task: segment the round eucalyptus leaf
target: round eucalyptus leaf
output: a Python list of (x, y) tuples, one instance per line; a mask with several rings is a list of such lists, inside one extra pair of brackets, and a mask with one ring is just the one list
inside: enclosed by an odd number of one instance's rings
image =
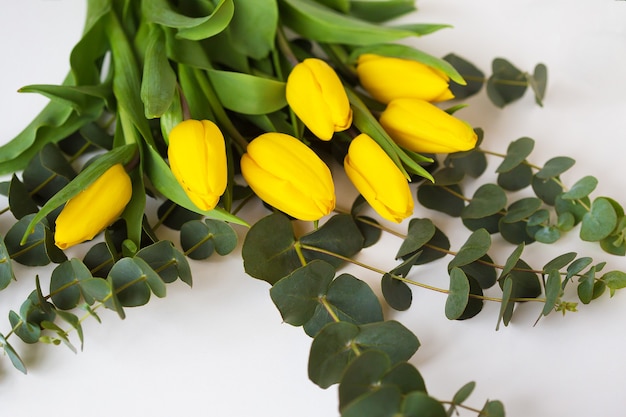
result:
[(436, 228), (430, 219), (426, 218), (421, 219), (415, 218), (410, 220), (406, 236), (396, 255), (396, 259), (405, 257), (419, 250), (432, 239), (436, 232)]
[(180, 241), (182, 249), (189, 258), (197, 260), (205, 259), (211, 256), (215, 250), (215, 246), (208, 226), (203, 222), (199, 220), (193, 220), (185, 223), (180, 230)]
[(600, 278), (606, 285), (610, 290), (614, 291), (619, 289), (626, 288), (626, 272), (618, 270), (614, 270), (606, 273)]
[(599, 241), (605, 238), (611, 234), (617, 225), (617, 214), (613, 205), (607, 198), (599, 197), (594, 200), (588, 213), (584, 215), (581, 225), (580, 234), (580, 239), (587, 241)]
[(590, 199), (586, 197), (579, 200), (566, 200), (562, 198), (562, 194), (556, 196), (554, 203), (555, 210), (558, 215), (568, 213), (572, 215), (574, 219), (574, 225), (575, 225), (581, 222), (584, 216), (588, 211), (587, 207), (589, 207), (591, 203)]
[(295, 326), (301, 326), (311, 319), (316, 309), (320, 304), (320, 297), (325, 297), (329, 286), (333, 279), (335, 274), (335, 268), (331, 265), (323, 261), (315, 260), (306, 265), (297, 269), (287, 276), (275, 283), (270, 290), (270, 295), (272, 300), (280, 312), (282, 317), (285, 322)]
[(499, 232), (499, 224), (500, 220), (504, 215), (501, 213), (495, 213), (497, 214), (490, 215), (483, 218), (463, 218), (462, 221), (465, 227), (466, 227), (470, 230), (475, 231), (481, 229), (486, 230), (489, 234), (493, 234)]
[(575, 226), (576, 222), (575, 218), (573, 214), (568, 212), (558, 214), (557, 218), (557, 222), (556, 226), (558, 230), (566, 232), (571, 230)]
[(140, 268), (143, 273), (143, 277), (148, 286), (154, 295), (160, 298), (166, 297), (166, 288), (165, 283), (155, 271), (151, 267), (146, 261), (139, 257), (135, 257), (137, 258), (133, 258), (133, 262)]
[(527, 225), (525, 221), (518, 221), (514, 223), (510, 223), (501, 221), (499, 223), (499, 230), (502, 237), (508, 242), (517, 245), (524, 243), (525, 244), (529, 244), (535, 241), (534, 236), (529, 234), (527, 230)]
[(41, 332), (39, 325), (31, 323), (22, 318), (15, 312), (12, 309), (9, 313), (9, 321), (13, 329), (15, 334), (24, 342), (28, 344), (32, 344), (38, 342)]
[(476, 190), (469, 203), (462, 211), (461, 216), (465, 219), (480, 219), (497, 213), (506, 206), (507, 200), (504, 190), (499, 185), (487, 183), (481, 186)]
[[(613, 255), (622, 256), (626, 255), (626, 239), (622, 236), (623, 237), (618, 238), (614, 236), (609, 236), (600, 241), (600, 245), (603, 250), (608, 253)], [(1, 274), (0, 276), (0, 284), (2, 279)], [(2, 273), (0, 264), (0, 273)], [(624, 231), (620, 232), (623, 235)]]
[(459, 195), (463, 196), (461, 188), (457, 185), (453, 184), (444, 187), (426, 182), (425, 182), (417, 188), (417, 198), (420, 204), (424, 207), (442, 212), (454, 217), (459, 217), (465, 207), (465, 203), (463, 199), (458, 197)]
[(535, 174), (532, 181), (532, 187), (535, 194), (538, 197), (547, 204), (553, 206), (555, 203), (557, 198), (563, 191), (563, 189), (559, 183), (551, 178), (547, 179), (543, 179), (539, 177)]
[(449, 290), (445, 305), (445, 315), (450, 320), (454, 320), (461, 316), (467, 305), (469, 297), (470, 285), (465, 273), (459, 268), (452, 268), (450, 272), (450, 283)]
[[(450, 242), (447, 236), (439, 229), (435, 227), (435, 233), (431, 239), (429, 240), (427, 245), (423, 246), (420, 250), (420, 254), (414, 262), (415, 265), (422, 265), (436, 260), (446, 256), (450, 248)], [(405, 259), (409, 258), (413, 254), (409, 254), (401, 258)]]
[(20, 243), (26, 232), (31, 221), (35, 214), (30, 214), (23, 217), (14, 224), (7, 233), (4, 239), (7, 251), (12, 259), (21, 264), (28, 266), (43, 266), (50, 263), (50, 259), (46, 250), (45, 239), (46, 241), (46, 223), (45, 219), (35, 225), (32, 232), (27, 235), (24, 245)]
[(215, 250), (219, 255), (223, 256), (232, 252), (236, 247), (238, 242), (237, 235), (233, 228), (227, 222), (213, 219), (205, 219), (205, 223), (207, 226), (214, 242)]
[[(472, 150), (472, 151), (457, 153), (448, 155), (447, 161), (452, 164), (455, 168), (472, 177), (477, 178), (484, 173), (487, 167), (487, 162), (485, 154), (478, 150)], [(480, 131), (479, 142), (480, 142), (482, 135), (482, 131)]]
[(75, 308), (78, 304), (81, 298), (80, 286), (76, 284), (80, 281), (92, 278), (90, 271), (82, 262), (77, 259), (72, 259), (58, 265), (51, 274), (50, 281), (50, 294), (52, 301), (57, 308), (61, 310), (69, 310)]
[(126, 257), (117, 261), (109, 273), (108, 277), (111, 281), (113, 290), (117, 296), (120, 304), (125, 307), (132, 307), (144, 305), (149, 301), (151, 294), (150, 288), (146, 282), (146, 277), (144, 272), (136, 262), (131, 258)]
[[(304, 245), (317, 248), (347, 257), (352, 257), (363, 248), (364, 239), (352, 216), (345, 214), (339, 214), (331, 217), (326, 223), (316, 230), (301, 237), (300, 242)], [(302, 253), (307, 261), (315, 259), (321, 259), (338, 268), (344, 262), (336, 257), (318, 252), (314, 250), (303, 247)]]
[(501, 221), (507, 223), (514, 223), (525, 219), (529, 217), (535, 213), (541, 206), (542, 202), (539, 198), (531, 197), (527, 197), (514, 202), (507, 208), (507, 212), (503, 217)]
[(486, 87), (488, 97), (494, 105), (501, 108), (521, 98), (527, 89), (527, 84), (519, 82), (525, 81), (525, 76), (521, 71), (506, 60), (501, 58), (497, 58), (492, 61), (492, 74), (488, 79)]
[(109, 248), (105, 242), (99, 242), (89, 248), (83, 259), (83, 262), (95, 277), (105, 278), (114, 264), (115, 260)]
[(529, 226), (541, 226), (546, 224), (549, 223), (550, 219), (550, 213), (549, 211), (545, 209), (541, 209), (532, 214), (528, 219), (527, 224)]
[(534, 235), (535, 239), (539, 242), (548, 244), (556, 242), (560, 238), (561, 234), (558, 228), (551, 226), (544, 226), (537, 230)]
[(256, 222), (248, 231), (244, 240), (242, 250), (242, 256), (246, 273), (255, 278), (264, 280), (272, 284), (301, 266), (300, 259), (293, 248), (295, 243), (294, 232), (290, 221), (284, 214), (274, 213)]
[(397, 386), (403, 394), (408, 394), (409, 392), (418, 391), (427, 392), (424, 380), (419, 371), (409, 362), (400, 362), (391, 368), (384, 376), (380, 383), (384, 385), (388, 384)]
[(589, 304), (593, 298), (595, 277), (597, 267), (593, 266), (579, 279), (577, 289), (577, 293), (580, 300), (583, 304)]
[(339, 385), (339, 408), (342, 411), (360, 396), (378, 388), (383, 375), (390, 369), (391, 365), (390, 361), (387, 355), (382, 352), (374, 350), (369, 350), (364, 352), (353, 360), (346, 368)]
[[(536, 298), (541, 294), (542, 290), (538, 275), (532, 271), (534, 269), (523, 260), (519, 259), (514, 267), (511, 271), (508, 276), (512, 283), (512, 289), (511, 298), (515, 299), (520, 298)], [(501, 287), (503, 284), (503, 279), (499, 280)]]
[(508, 171), (500, 173), (497, 178), (497, 184), (504, 189), (510, 191), (516, 191), (521, 190), (532, 184), (533, 172), (530, 166), (523, 164), (521, 164)]
[(174, 230), (180, 230), (185, 223), (189, 221), (202, 219), (203, 216), (200, 214), (178, 205), (170, 200), (166, 200), (157, 208), (157, 215), (162, 224)]
[(532, 76), (528, 75), (529, 80), (529, 84), (533, 91), (535, 98), (536, 103), (542, 106), (543, 100), (545, 93), (547, 85), (547, 67), (543, 64), (540, 63), (535, 66)]
[(369, 247), (373, 245), (378, 242), (382, 234), (381, 228), (371, 225), (371, 223), (378, 224), (378, 223), (375, 219), (365, 216), (355, 216), (354, 220), (361, 233), (363, 237), (363, 248)]
[(570, 189), (562, 194), (561, 197), (566, 200), (577, 200), (586, 197), (597, 187), (598, 181), (595, 177), (591, 176), (586, 176), (576, 182)]
[(151, 245), (144, 247), (137, 252), (136, 257), (143, 259), (154, 271), (158, 273), (162, 280), (166, 283), (174, 282), (179, 276), (177, 258), (175, 252), (177, 251), (171, 241), (162, 240)]
[(566, 171), (570, 168), (575, 164), (575, 160), (569, 157), (562, 156), (558, 156), (551, 159), (546, 162), (541, 170), (540, 170), (535, 174), (537, 178), (544, 180), (557, 177), (561, 174)]
[(112, 295), (112, 289), (110, 283), (106, 280), (102, 278), (92, 278), (80, 281), (79, 282), (80, 287), (83, 292), (83, 294), (90, 298), (101, 302), (104, 301)]
[(505, 411), (504, 406), (501, 401), (495, 400), (490, 400), (486, 402), (486, 403), (482, 410), (481, 409), (480, 415), (483, 415), (491, 417), (505, 417)]
[(29, 214), (36, 213), (38, 210), (38, 206), (32, 198), (28, 190), (15, 174), (14, 174), (10, 182), (8, 197), (9, 209), (16, 219), (19, 219)]
[(355, 352), (351, 348), (354, 338), (358, 335), (359, 329), (356, 325), (345, 322), (334, 322), (327, 325), (319, 332), (315, 336), (311, 345), (308, 366), (308, 375), (310, 380), (322, 388), (326, 388), (340, 381), (342, 375), (346, 367), (356, 356)]
[(405, 311), (412, 305), (412, 290), (407, 284), (400, 280), (394, 278), (389, 274), (384, 274), (381, 280), (381, 288), (383, 296), (390, 307), (398, 311)]
[(455, 83), (450, 83), (450, 89), (456, 99), (463, 99), (471, 96), (479, 92), (484, 84), (485, 74), (472, 63), (457, 55), (452, 53), (443, 57), (443, 59), (450, 63), (459, 73), (463, 74), (466, 79), (467, 83), (466, 85), (462, 85)]
[(76, 177), (76, 172), (57, 146), (53, 144), (46, 144), (30, 161), (22, 173), (24, 184), (29, 191), (36, 191), (36, 198), (38, 203), (42, 204), (44, 203), (68, 184), (72, 179)]
[(501, 173), (508, 172), (522, 164), (531, 153), (534, 147), (535, 141), (528, 137), (522, 137), (510, 143), (507, 149), (506, 156), (496, 169), (496, 173)]
[(497, 282), (497, 275), (495, 265), (491, 257), (486, 254), (479, 259), (470, 263), (460, 266), (460, 267), (467, 276), (469, 278), (473, 278), (481, 288), (486, 289), (491, 287)]
[(11, 260), (10, 255), (6, 247), (4, 240), (0, 240), (0, 291), (6, 288), (15, 278), (13, 267)]
[(417, 416), (440, 417), (447, 417), (448, 415), (444, 407), (441, 402), (431, 397), (425, 392), (418, 391), (416, 392), (412, 392), (405, 396), (402, 406), (402, 415), (407, 416)]
[(333, 313), (342, 321), (359, 325), (364, 324), (382, 321), (383, 317), (382, 308), (377, 297), (368, 284), (348, 274), (341, 274), (331, 282), (327, 290), (325, 298), (326, 305), (322, 305), (319, 301), (319, 296), (317, 297), (318, 305), (310, 319), (305, 323), (304, 328), (305, 332), (312, 337), (320, 331), (325, 325), (334, 321), (326, 308), (332, 309)]
[[(468, 275), (467, 277), (470, 285), (469, 296), (467, 305), (465, 309), (461, 315), (456, 320), (466, 320), (474, 317), (481, 312), (484, 305), (484, 301), (479, 297), (483, 297), (484, 294), (481, 286), (476, 279)], [(472, 297), (473, 294), (476, 297)]]
[(478, 229), (471, 234), (456, 254), (454, 258), (448, 263), (448, 269), (451, 270), (456, 267), (468, 264), (477, 260), (487, 253), (491, 245), (491, 237), (487, 230), (483, 229)]
[(398, 411), (402, 400), (402, 396), (399, 389), (392, 385), (389, 385), (376, 388), (368, 392), (364, 393), (345, 408), (342, 410), (341, 417), (393, 417), (398, 415)]
[(363, 349), (376, 349), (385, 352), (389, 357), (392, 364), (409, 360), (420, 346), (420, 342), (416, 336), (400, 322), (393, 320), (389, 320), (365, 324), (359, 326), (360, 332), (354, 341)]
[(439, 186), (448, 186), (458, 184), (463, 180), (464, 176), (464, 172), (460, 169), (453, 166), (449, 166), (438, 170), (433, 174), (434, 184), (437, 184)]

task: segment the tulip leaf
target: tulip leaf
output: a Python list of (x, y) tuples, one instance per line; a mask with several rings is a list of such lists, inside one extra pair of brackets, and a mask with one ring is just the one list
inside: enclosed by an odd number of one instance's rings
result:
[(221, 0), (215, 7), (212, 13), (208, 15), (200, 17), (189, 17), (173, 9), (168, 1), (164, 0), (154, 0), (142, 3), (142, 10), (147, 19), (155, 23), (168, 27), (177, 29), (177, 36), (189, 40), (202, 40), (213, 36), (221, 32), (227, 27), (233, 16), (234, 12), (234, 7), (233, 0)]
[(319, 302), (312, 316), (304, 325), (304, 331), (313, 338), (326, 324), (336, 321), (328, 310), (332, 310), (333, 315), (341, 321), (359, 325), (369, 323), (378, 322), (383, 320), (382, 308), (378, 299), (368, 284), (348, 274), (341, 274), (332, 281), (329, 286), (326, 293)]
[(312, 0), (279, 0), (281, 17), (285, 25), (306, 38), (324, 43), (332, 43), (356, 45), (362, 45), (389, 42), (421, 34), (413, 30), (394, 28), (370, 23), (334, 10)]
[(463, 210), (461, 215), (465, 219), (480, 219), (497, 213), (505, 207), (507, 200), (506, 195), (502, 188), (494, 184), (490, 184), (489, 183), (481, 186), (477, 189), (468, 205)]
[(244, 240), (242, 250), (242, 256), (246, 273), (255, 278), (264, 280), (273, 285), (280, 279), (288, 275), (302, 264), (294, 248), (295, 240), (293, 228), (290, 221), (284, 214), (275, 213), (259, 220), (249, 229)]
[(159, 26), (155, 25), (151, 25), (148, 37), (149, 41), (146, 47), (140, 93), (141, 99), (144, 104), (144, 109), (145, 117), (149, 119), (160, 117), (170, 108), (174, 98), (176, 86), (176, 75), (173, 70), (166, 55), (165, 42), (165, 35)]
[[(254, 59), (261, 59), (265, 57), (274, 49), (274, 45), (278, 22), (278, 6), (276, 0), (237, 0), (233, 16), (228, 26), (229, 37), (234, 48), (239, 52)], [(254, 27), (254, 36), (250, 36), (250, 28)]]
[(270, 290), (270, 296), (280, 312), (282, 317), (285, 322), (295, 326), (299, 326), (303, 325), (311, 319), (320, 304), (320, 298), (325, 297), (329, 286), (333, 280), (335, 273), (335, 268), (331, 265), (323, 261), (315, 260), (297, 269), (287, 276), (276, 282)]
[(287, 105), (285, 94), (285, 83), (267, 78), (247, 74), (228, 71), (212, 70), (208, 70), (207, 73), (213, 87), (220, 101), (225, 108), (239, 113), (257, 115), (261, 115), (271, 113), (279, 110)]
[(599, 241), (605, 238), (611, 234), (617, 225), (617, 214), (614, 207), (608, 199), (603, 197), (599, 197), (594, 200), (588, 213), (584, 215), (581, 225), (580, 234), (580, 239), (587, 241)]
[(46, 216), (54, 210), (64, 204), (70, 199), (87, 187), (104, 173), (108, 169), (116, 164), (126, 164), (132, 157), (135, 153), (137, 147), (133, 144), (119, 146), (97, 158), (82, 171), (68, 184), (51, 198), (32, 219), (25, 231), (22, 241), (25, 242), (28, 235), (36, 225)]
[(355, 62), (361, 54), (373, 54), (412, 60), (419, 62), (442, 72), (455, 82), (464, 86), (466, 82), (454, 66), (445, 60), (431, 55), (408, 45), (394, 44), (375, 44), (359, 47), (353, 50), (349, 57), (349, 61)]
[(415, 4), (415, 0), (350, 0), (350, 4), (349, 13), (358, 18), (377, 23), (388, 21), (416, 10)]

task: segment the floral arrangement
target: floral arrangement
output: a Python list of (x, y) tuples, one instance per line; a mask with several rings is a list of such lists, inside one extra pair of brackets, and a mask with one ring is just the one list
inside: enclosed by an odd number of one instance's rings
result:
[[(435, 32), (447, 25), (425, 24), (392, 25), (393, 20), (414, 10), (414, 1), (252, 0), (123, 2), (89, 0), (84, 35), (71, 52), (71, 71), (62, 85), (30, 85), (21, 90), (49, 96), (50, 104), (12, 141), (0, 148), (0, 173), (13, 175), (1, 188), (15, 221), (0, 241), (0, 289), (5, 289), (16, 279), (14, 263), (34, 267), (56, 264), (50, 276), (33, 278), (33, 291), (18, 311), (9, 311), (8, 330), (0, 334), (0, 345), (15, 368), (26, 373), (26, 364), (11, 342), (65, 344), (71, 348), (83, 342), (82, 322), (106, 307), (124, 318), (127, 308), (145, 305), (153, 297), (165, 297), (167, 285), (178, 280), (193, 284), (189, 259), (210, 261), (214, 256), (235, 256), (239, 230), (246, 230), (240, 253), (247, 274), (268, 283), (270, 296), (285, 322), (302, 328), (312, 339), (308, 370), (310, 381), (325, 389), (337, 383), (341, 416), (418, 415), (447, 416), (459, 408), (490, 416), (504, 416), (504, 404), (488, 399), (480, 408), (465, 404), (475, 385), (471, 381), (442, 401), (428, 394), (427, 383), (410, 360), (423, 341), (402, 323), (387, 317), (386, 310), (410, 310), (414, 287), (446, 293), (445, 317), (463, 321), (480, 313), (486, 300), (501, 303), (496, 326), (509, 325), (519, 303), (542, 303), (539, 319), (555, 312), (565, 313), (626, 286), (626, 272), (603, 269), (606, 263), (569, 251), (540, 266), (524, 260), (526, 245), (554, 243), (575, 230), (582, 241), (596, 242), (608, 255), (626, 254), (624, 209), (616, 198), (592, 196), (598, 181), (590, 175), (566, 185), (560, 176), (574, 165), (572, 157), (556, 156), (540, 166), (532, 162), (534, 140), (524, 137), (511, 142), (506, 153), (497, 155), (483, 145), (483, 131), (462, 120), (463, 99), (484, 91), (495, 106), (503, 107), (530, 92), (541, 106), (547, 86), (547, 68), (540, 63), (530, 73), (501, 58), (494, 59), (489, 76), (461, 56), (435, 57), (398, 41)], [(386, 233), (400, 237), (395, 266), (387, 271), (355, 259), (364, 248), (374, 247)], [(433, 218), (413, 218), (415, 203), (456, 219), (471, 232), (466, 241), (452, 243)], [(416, 267), (447, 257), (446, 284), (435, 288), (412, 277)], [(342, 170), (360, 196), (347, 207), (339, 207), (333, 179)], [(467, 182), (478, 181), (488, 168), (486, 155), (500, 156), (496, 182), (484, 182), (470, 196), (463, 192)], [(341, 270), (348, 263), (379, 273), (382, 300), (364, 280)], [(505, 261), (498, 264), (490, 254), (495, 236), (511, 245)], [(268, 214), (252, 221), (239, 215), (243, 206), (263, 202)], [(75, 246), (88, 246), (81, 258), (66, 256)], [(161, 226), (177, 232), (176, 239), (161, 236)], [(484, 295), (493, 288), (500, 288), (500, 297)], [(407, 225), (402, 233), (388, 224)]]

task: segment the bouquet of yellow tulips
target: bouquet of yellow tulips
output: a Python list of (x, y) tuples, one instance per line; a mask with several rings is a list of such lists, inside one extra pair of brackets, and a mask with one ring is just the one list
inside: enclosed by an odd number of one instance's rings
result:
[[(481, 130), (458, 117), (462, 100), (484, 89), (495, 106), (503, 107), (531, 90), (541, 106), (547, 83), (546, 67), (539, 63), (531, 74), (498, 57), (489, 76), (459, 56), (436, 57), (396, 41), (437, 31), (447, 25), (417, 24), (394, 26), (388, 22), (415, 10), (414, 0), (155, 0), (149, 1), (89, 0), (83, 36), (72, 51), (70, 72), (62, 85), (30, 85), (21, 89), (50, 97), (50, 103), (15, 139), (0, 148), (0, 173), (13, 175), (2, 187), (15, 222), (0, 242), (0, 291), (15, 279), (13, 263), (34, 267), (56, 264), (49, 278), (33, 281), (33, 291), (18, 312), (9, 311), (9, 330), (0, 334), (0, 346), (16, 369), (26, 373), (26, 364), (11, 342), (12, 337), (28, 343), (64, 343), (73, 348), (73, 337), (83, 340), (82, 320), (107, 307), (124, 319), (125, 309), (146, 304), (152, 296), (165, 297), (167, 285), (179, 279), (192, 285), (189, 261), (230, 254), (238, 247), (236, 226), (248, 230), (240, 252), (247, 275), (270, 283), (270, 296), (285, 322), (300, 327), (312, 338), (308, 372), (311, 381), (323, 388), (338, 384), (341, 416), (446, 416), (462, 408), (493, 417), (506, 415), (502, 402), (488, 399), (480, 410), (464, 405), (475, 385), (468, 383), (445, 401), (432, 397), (411, 358), (421, 344), (416, 335), (399, 321), (384, 318), (385, 306), (402, 312), (412, 305), (412, 285), (447, 293), (445, 316), (452, 320), (470, 319), (481, 311), (488, 287), (500, 286), (498, 325), (508, 325), (517, 304), (532, 300), (544, 303), (539, 318), (554, 312), (575, 311), (578, 302), (586, 303), (626, 286), (626, 271), (601, 271), (604, 265), (570, 251), (539, 267), (523, 261), (524, 247), (532, 243), (552, 243), (578, 225), (581, 240), (597, 242), (608, 254), (626, 254), (626, 218), (621, 203), (607, 197), (589, 198), (598, 181), (586, 176), (568, 189), (559, 176), (574, 164), (570, 157), (554, 157), (541, 168), (527, 162), (534, 143), (528, 137), (512, 142), (497, 169), (498, 183), (484, 183), (470, 197), (463, 194), (463, 181), (478, 179), (487, 168)], [(376, 244), (382, 233), (396, 233), (383, 222), (408, 223), (392, 270), (382, 270), (353, 260), (362, 249)], [(457, 252), (431, 218), (413, 218), (417, 187), (417, 203), (459, 219), (472, 232)], [(453, 257), (444, 273), (450, 280), (446, 288), (432, 288), (411, 278), (411, 268), (448, 256)], [(359, 196), (350, 208), (337, 207), (334, 175), (342, 169)], [(381, 273), (382, 300), (367, 283), (340, 270), (348, 262)], [(512, 245), (505, 264), (496, 264), (488, 253), (496, 233)], [(243, 205), (263, 203), (268, 214), (255, 222), (238, 215)], [(163, 225), (178, 232), (179, 242), (160, 237), (157, 229)], [(83, 258), (68, 258), (66, 250), (77, 245), (89, 246)], [(509, 194), (527, 188), (535, 194), (509, 202)], [(564, 289), (575, 285), (578, 300), (567, 299)], [(311, 229), (303, 234), (296, 225), (312, 221)], [(158, 222), (149, 221), (148, 211), (156, 211)]]

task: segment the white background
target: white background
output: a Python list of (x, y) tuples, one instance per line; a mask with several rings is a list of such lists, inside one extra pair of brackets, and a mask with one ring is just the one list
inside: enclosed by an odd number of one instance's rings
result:
[[(180, 283), (169, 285), (166, 299), (154, 299), (145, 307), (127, 310), (128, 319), (121, 321), (110, 311), (101, 312), (103, 324), (86, 320), (84, 350), (75, 355), (63, 346), (22, 346), (15, 337), (11, 339), (30, 367), (27, 377), (13, 370), (7, 358), (0, 357), (0, 416), (27, 417), (41, 414), (75, 416), (143, 415), (160, 416), (186, 415), (337, 416), (336, 388), (322, 390), (308, 380), (306, 370), (310, 340), (300, 329), (284, 324), (269, 297), (267, 284), (245, 276), (238, 252), (228, 257), (193, 263), (195, 283), (192, 290)], [(626, 0), (423, 0), (411, 21), (449, 23), (455, 27), (411, 42), (439, 57), (454, 51), (489, 73), (492, 58), (505, 56), (521, 69), (531, 71), (539, 61), (548, 65), (549, 85), (544, 108), (536, 106), (531, 95), (500, 111), (488, 102), (484, 92), (469, 101), (470, 107), (457, 115), (486, 130), (485, 148), (504, 152), (509, 142), (525, 135), (537, 141), (531, 161), (540, 165), (553, 156), (569, 155), (578, 162), (562, 179), (569, 184), (586, 175), (594, 175), (601, 181), (594, 195), (609, 195), (626, 205), (623, 181), (626, 129)], [(512, 324), (495, 332), (498, 304), (487, 304), (479, 316), (466, 322), (448, 322), (443, 313), (445, 296), (415, 288), (413, 308), (402, 314), (387, 313), (387, 318), (397, 318), (417, 334), (423, 344), (412, 362), (421, 370), (431, 395), (446, 400), (465, 382), (476, 381), (478, 387), (467, 403), (480, 409), (486, 398), (503, 400), (509, 417), (587, 416), (623, 416), (626, 377), (626, 294), (619, 293), (611, 299), (607, 295), (563, 317), (555, 313), (532, 327), (541, 305), (527, 304), (518, 309)], [(15, 136), (47, 102), (42, 97), (15, 92), (25, 84), (61, 82), (67, 70), (69, 52), (81, 34), (85, 7), (82, 1), (25, 0), (5, 3), (0, 14), (0, 144)], [(532, 245), (524, 259), (536, 266), (567, 250), (608, 262), (607, 269), (626, 269), (626, 260), (600, 252), (594, 244), (579, 243), (575, 231), (556, 245)], [(34, 286), (35, 272), (45, 281), (50, 270), (34, 271), (16, 266), (18, 281), (0, 294), (1, 315), (17, 309)], [(362, 253), (358, 259), (383, 268), (391, 268), (400, 241), (387, 236), (379, 245)], [(414, 271), (411, 278), (447, 288), (446, 260)], [(437, 223), (451, 238), (456, 250), (468, 234), (455, 220), (437, 215)], [(339, 204), (348, 207), (355, 193), (340, 177)], [(349, 271), (378, 288), (375, 274), (349, 267)], [(494, 247), (493, 256), (502, 263), (513, 247)], [(0, 216), (0, 234), (4, 234), (13, 222), (9, 214)], [(5, 315), (0, 324), (2, 334), (10, 329)], [(434, 215), (426, 210), (416, 209), (416, 217)], [(251, 210), (247, 214), (254, 218), (263, 212)], [(492, 172), (500, 161), (490, 159)], [(404, 232), (406, 223), (394, 227)]]

